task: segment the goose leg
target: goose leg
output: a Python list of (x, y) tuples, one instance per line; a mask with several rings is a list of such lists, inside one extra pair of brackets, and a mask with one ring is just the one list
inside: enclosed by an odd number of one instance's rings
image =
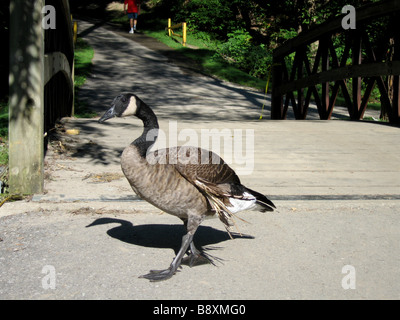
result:
[(192, 248), (191, 243), (192, 245), (194, 235), (198, 227), (203, 219), (196, 217), (191, 217), (186, 224), (188, 232), (182, 238), (182, 243), (179, 251), (176, 256), (173, 260), (169, 268), (164, 270), (152, 270), (147, 274), (141, 276), (138, 278), (145, 278), (151, 281), (159, 281), (166, 280), (172, 277), (175, 273), (181, 264), (183, 256), (184, 256), (189, 246)]
[[(190, 244), (190, 254), (182, 259), (182, 264), (187, 265), (191, 267), (199, 265), (211, 263), (210, 259), (209, 259), (199, 250), (195, 247), (194, 242), (193, 240)], [(187, 226), (188, 220), (186, 220), (182, 219), (185, 227), (187, 230)]]
[(180, 249), (178, 253), (174, 259), (173, 260), (169, 268), (164, 270), (152, 270), (147, 274), (141, 276), (138, 278), (145, 278), (151, 281), (159, 281), (166, 280), (170, 278), (174, 275), (181, 263), (183, 257), (185, 253), (193, 239), (193, 235), (192, 235), (188, 233), (182, 238), (182, 244)]

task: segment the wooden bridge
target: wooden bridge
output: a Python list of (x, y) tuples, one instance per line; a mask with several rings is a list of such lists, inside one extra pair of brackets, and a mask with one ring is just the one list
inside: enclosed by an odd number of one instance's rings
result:
[(10, 87), (9, 110), (9, 175), (10, 193), (35, 193), (43, 191), (44, 134), (53, 126), (58, 117), (69, 116), (73, 113), (73, 70), (74, 52), (72, 24), (68, 0), (38, 0), (32, 1), (10, 0), (10, 68), (9, 83)]
[[(379, 88), (382, 110), (387, 113), (390, 123), (400, 123), (400, 97), (399, 93), (400, 57), (400, 0), (388, 0), (375, 3), (364, 7), (356, 8), (356, 29), (344, 30), (342, 26), (343, 15), (325, 22), (308, 31), (300, 34), (295, 38), (289, 40), (273, 52), (272, 110), (271, 115), (272, 119), (285, 119), (290, 103), (293, 109), (296, 119), (306, 119), (308, 108), (313, 95), (321, 119), (330, 119), (340, 88), (351, 120), (362, 119), (375, 84)], [(376, 20), (386, 18), (387, 23), (384, 38), (379, 39), (380, 46), (373, 48), (367, 32), (367, 27), (371, 27)], [(334, 38), (343, 35), (345, 39), (345, 47), (339, 59), (338, 49), (334, 45)], [(289, 62), (289, 55), (294, 54), (293, 64)], [(362, 80), (365, 84), (365, 90), (362, 96)], [(351, 78), (351, 90), (347, 87)], [(347, 64), (350, 58), (352, 63)]]

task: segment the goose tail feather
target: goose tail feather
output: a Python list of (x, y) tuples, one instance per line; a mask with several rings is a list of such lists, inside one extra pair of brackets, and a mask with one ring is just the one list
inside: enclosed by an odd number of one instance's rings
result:
[(264, 195), (248, 188), (245, 188), (247, 192), (253, 195), (256, 199), (256, 203), (258, 207), (258, 210), (262, 212), (271, 211), (275, 211), (273, 210), (277, 208), (276, 207), (272, 201), (271, 201)]

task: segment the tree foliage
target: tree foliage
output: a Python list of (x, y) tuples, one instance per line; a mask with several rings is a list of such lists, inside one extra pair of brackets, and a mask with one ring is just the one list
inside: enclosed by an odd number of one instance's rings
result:
[[(217, 51), (229, 62), (234, 64), (253, 75), (260, 77), (265, 77), (268, 66), (271, 62), (271, 51), (288, 39), (295, 37), (300, 32), (305, 31), (331, 18), (342, 15), (342, 8), (346, 5), (352, 5), (357, 7), (379, 1), (377, 0), (247, 0), (150, 0), (155, 7), (163, 8), (161, 12), (176, 21), (186, 21), (190, 30), (198, 32), (206, 32), (209, 36), (222, 42)], [(373, 26), (371, 38), (378, 41), (380, 37), (379, 26)]]
[(158, 6), (162, 6), (164, 13), (176, 20), (186, 20), (194, 30), (211, 32), (221, 39), (227, 39), (229, 34), (236, 30), (245, 29), (255, 41), (275, 46), (286, 40), (285, 31), (290, 33), (294, 30), (298, 32), (306, 30), (315, 25), (323, 22), (330, 18), (341, 15), (342, 6), (349, 5), (357, 7), (379, 1), (376, 0), (263, 0), (151, 0)]

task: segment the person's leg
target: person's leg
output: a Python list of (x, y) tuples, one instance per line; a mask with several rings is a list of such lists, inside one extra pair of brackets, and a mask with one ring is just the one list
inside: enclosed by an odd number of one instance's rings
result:
[(133, 13), (133, 30), (136, 30), (137, 21), (138, 15), (138, 13)]
[(130, 29), (129, 33), (133, 33), (134, 31), (134, 18), (133, 13), (128, 13), (128, 17), (130, 22)]

